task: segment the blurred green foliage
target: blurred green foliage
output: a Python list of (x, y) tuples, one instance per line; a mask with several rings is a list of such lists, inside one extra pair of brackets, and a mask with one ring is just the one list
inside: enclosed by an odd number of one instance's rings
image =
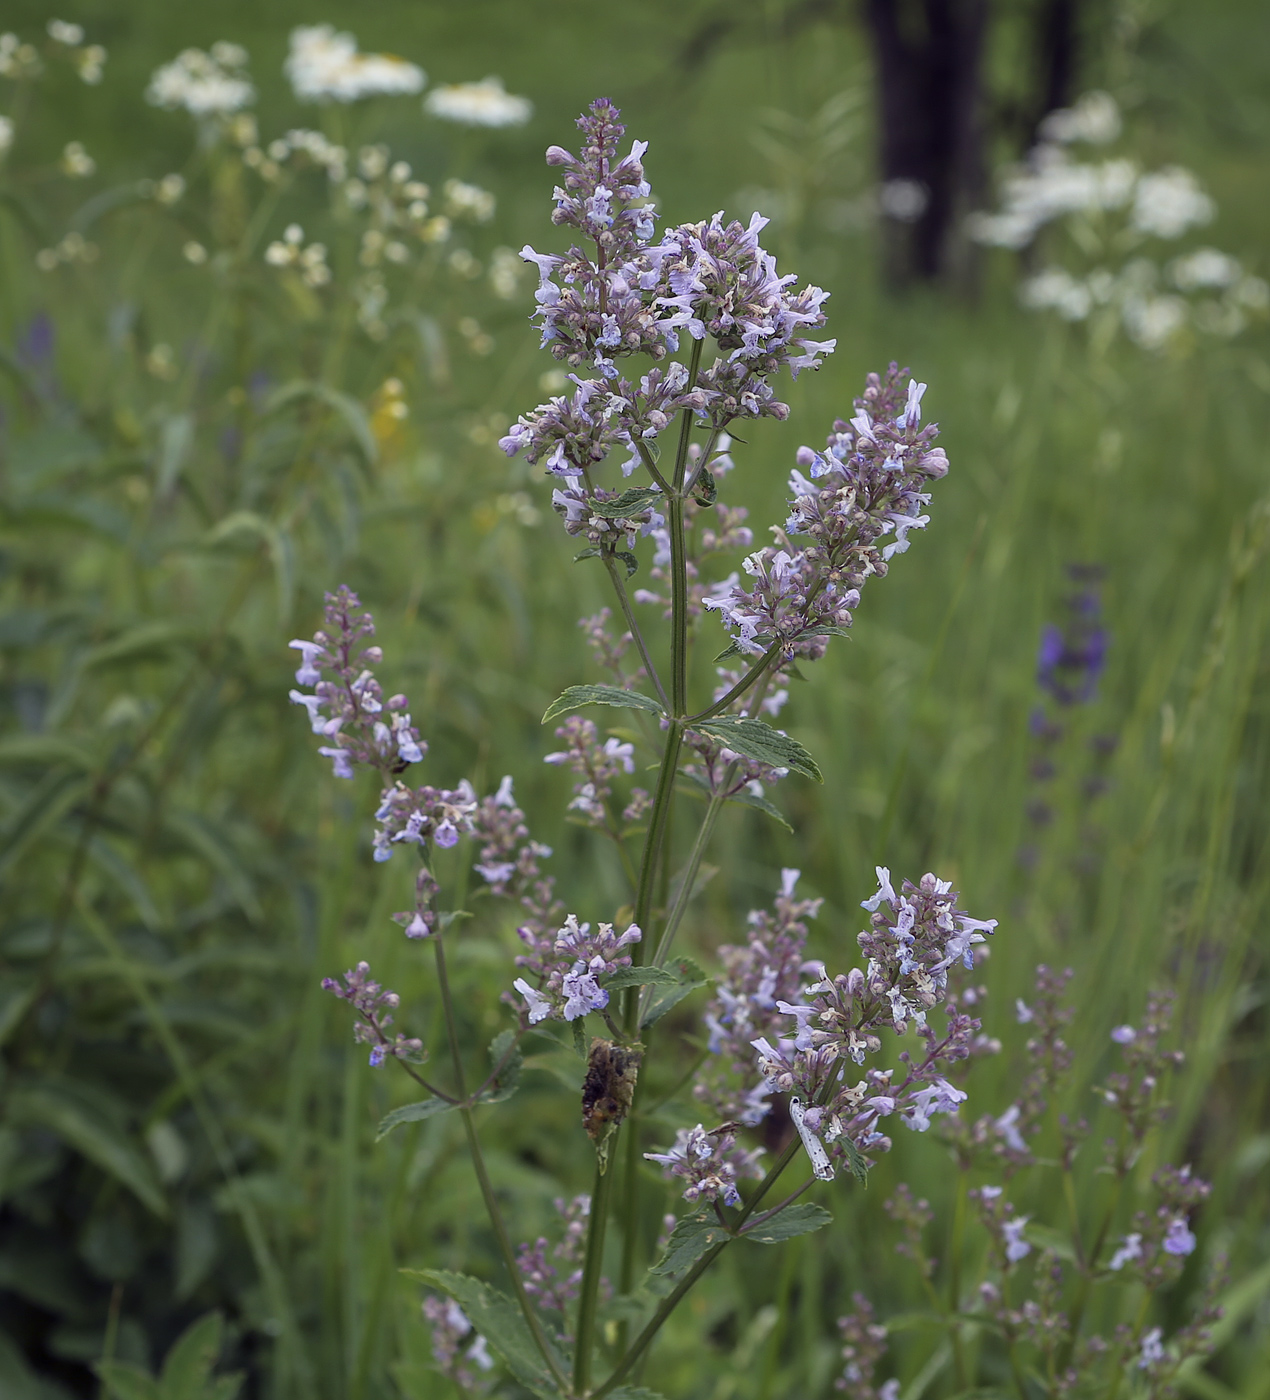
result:
[[(568, 780), (539, 762), (551, 741), (537, 720), (554, 694), (593, 675), (573, 620), (604, 602), (599, 578), (570, 564), (541, 480), (495, 451), (497, 434), (553, 382), (528, 326), (529, 278), (503, 298), (488, 280), (496, 247), (550, 246), (542, 151), (601, 90), (623, 103), (668, 218), (696, 217), (775, 186), (800, 215), (773, 230), (780, 255), (829, 289), (838, 356), (792, 392), (793, 426), (757, 425), (735, 479), (757, 533), (779, 518), (792, 444), (818, 441), (868, 369), (897, 356), (925, 378), (953, 467), (932, 521), (785, 714), (829, 778), (823, 789), (791, 778), (778, 798), (798, 833), (787, 837), (751, 811), (725, 815), (696, 915), (699, 948), (736, 938), (745, 908), (766, 902), (788, 864), (827, 902), (812, 939), (819, 956), (852, 939), (875, 861), (952, 876), (976, 910), (1000, 913), (985, 1021), (1007, 1052), (975, 1068), (971, 1104), (1004, 1107), (1013, 1095), (1023, 1034), (1009, 1010), (1041, 960), (1076, 968), (1076, 1113), (1092, 1114), (1111, 1024), (1134, 1017), (1149, 986), (1176, 985), (1185, 1067), (1157, 1160), (1190, 1161), (1217, 1186), (1202, 1216), (1203, 1253), (1227, 1249), (1244, 1287), (1210, 1373), (1187, 1381), (1200, 1400), (1270, 1396), (1264, 1275), (1270, 1217), (1265, 928), (1270, 905), (1270, 567), (1270, 345), (1263, 334), (1172, 361), (1117, 347), (1096, 361), (1065, 328), (1030, 320), (1012, 304), (1010, 260), (989, 263), (978, 304), (881, 299), (871, 233), (832, 212), (861, 195), (868, 126), (852, 127), (864, 49), (851, 29), (821, 23), (785, 35), (779, 6), (698, 68), (679, 62), (701, 16), (652, 0), (600, 17), (581, 3), (390, 5), (332, 15), (363, 42), (421, 61), (434, 83), (499, 73), (538, 104), (530, 126), (509, 132), (446, 131), (403, 98), (338, 113), (296, 110), (279, 73), (289, 25), (321, 19), (290, 3), (186, 8), (100, 2), (68, 13), (111, 53), (100, 89), (49, 62), (0, 177), (0, 453), (0, 868), (5, 894), (0, 929), (0, 1392), (26, 1400), (96, 1393), (92, 1365), (136, 1394), (193, 1321), (219, 1308), (229, 1320), (222, 1348), (254, 1397), (441, 1395), (405, 1266), (494, 1268), (457, 1124), (442, 1116), (373, 1143), (375, 1122), (406, 1094), (368, 1070), (317, 981), (365, 956), (403, 997), (402, 1027), (436, 1041), (429, 972), (387, 919), (408, 902), (408, 872), (369, 863), (369, 793), (331, 782), (292, 706), (286, 640), (312, 633), (323, 589), (347, 580), (378, 615), (387, 682), (409, 692), (437, 783), (513, 775), (572, 907), (609, 910), (623, 897), (620, 872), (562, 817)], [(724, 1268), (665, 1333), (647, 1380), (669, 1394), (760, 1400), (827, 1393), (838, 1364), (832, 1321), (862, 1285), (884, 1315), (920, 1304), (879, 1204), (901, 1178), (934, 1203), (946, 1255), (951, 1175), (938, 1142), (904, 1134), (863, 1193), (840, 1186), (832, 1230)], [(226, 37), (250, 48), (264, 140), (303, 122), (349, 145), (384, 141), (439, 198), (448, 177), (495, 192), (495, 219), (417, 256), (393, 288), (383, 339), (364, 333), (351, 292), (363, 228), (312, 170), (265, 187), (225, 145), (192, 149), (193, 126), (141, 102), (148, 73), (180, 48)], [(1270, 110), (1253, 55), (1270, 37), (1256, 7), (1175, 5), (1147, 31), (1124, 81), (1145, 157), (1190, 163), (1219, 201), (1221, 245), (1267, 271), (1264, 179)], [(1073, 560), (1102, 563), (1112, 658), (1090, 728), (1120, 736), (1098, 820), (1099, 868), (1074, 871), (1061, 834), (1033, 875), (1021, 870), (1036, 640)], [(567, 1065), (545, 1053), (487, 1130), (495, 1185), (517, 1195), (526, 1238), (543, 1229), (562, 1178), (586, 1186)], [(473, 1046), (500, 1030), (495, 993), (509, 982), (506, 929), (457, 942), (454, 977)], [(267, 266), (262, 253), (293, 219), (329, 246), (330, 290)], [(891, 1343), (906, 1400), (953, 1391), (933, 1366), (939, 1335), (916, 1329)], [(34, 257), (74, 230), (99, 251), (39, 272)], [(820, 140), (829, 168), (784, 166), (773, 143)], [(83, 141), (99, 173), (79, 183), (55, 171), (69, 140)], [(188, 187), (170, 207), (134, 186), (174, 170)], [(4, 24), (36, 39), (45, 8), (22, 2)], [(1194, 1268), (1169, 1302), (1179, 1321), (1199, 1279)]]

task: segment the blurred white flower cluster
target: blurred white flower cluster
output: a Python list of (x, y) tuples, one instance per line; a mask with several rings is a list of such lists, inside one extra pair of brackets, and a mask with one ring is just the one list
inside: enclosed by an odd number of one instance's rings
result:
[(146, 98), (151, 104), (172, 110), (180, 108), (199, 118), (228, 116), (250, 105), (255, 99), (255, 88), (246, 76), (247, 52), (239, 45), (222, 41), (214, 44), (209, 52), (194, 48), (185, 49), (174, 60), (155, 71), (146, 92)]
[(1106, 145), (1118, 139), (1123, 126), (1117, 102), (1106, 92), (1089, 92), (1071, 107), (1052, 112), (1041, 125), (1039, 142), (1024, 165), (1008, 169), (1001, 182), (1002, 204), (996, 212), (975, 214), (970, 221), (970, 235), (983, 244), (1016, 250), (1032, 247), (1050, 226), (1065, 235), (1066, 250), (1081, 267), (1078, 272), (1055, 262), (1023, 280), (1019, 299), (1029, 309), (1053, 311), (1070, 322), (1086, 322), (1104, 338), (1120, 328), (1138, 345), (1154, 352), (1179, 344), (1188, 329), (1224, 337), (1239, 334), (1252, 314), (1270, 310), (1270, 286), (1248, 273), (1237, 259), (1211, 248), (1200, 248), (1162, 264), (1141, 250), (1152, 240), (1174, 240), (1212, 220), (1217, 209), (1193, 173), (1176, 165), (1148, 172), (1130, 157), (1114, 156), (1096, 162), (1075, 160), (1067, 148), (1075, 144)]
[(532, 116), (533, 107), (529, 99), (506, 93), (501, 77), (491, 76), (480, 82), (446, 85), (435, 89), (425, 100), (425, 109), (432, 115), (462, 124), (487, 127), (504, 127), (524, 124)]
[(284, 69), (298, 100), (310, 102), (354, 102), (373, 95), (408, 95), (421, 92), (427, 76), (417, 65), (392, 55), (359, 53), (355, 38), (351, 34), (337, 32), (331, 24), (297, 27), (290, 36), (290, 50)]

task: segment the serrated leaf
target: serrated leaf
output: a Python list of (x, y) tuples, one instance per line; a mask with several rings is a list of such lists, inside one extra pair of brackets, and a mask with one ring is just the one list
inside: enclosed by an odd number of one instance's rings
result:
[(821, 1206), (810, 1203), (801, 1203), (787, 1207), (774, 1217), (744, 1229), (740, 1237), (760, 1243), (775, 1243), (815, 1231), (832, 1222), (833, 1216)]
[(693, 498), (701, 506), (707, 508), (711, 507), (715, 504), (718, 494), (718, 485), (717, 480), (712, 472), (704, 468), (693, 487)]
[(597, 515), (607, 519), (622, 518), (641, 513), (663, 497), (661, 491), (655, 488), (635, 488), (623, 492), (613, 499), (604, 501), (588, 501), (588, 507), (592, 515)]
[(404, 1124), (421, 1121), (456, 1107), (442, 1098), (433, 1098), (406, 1105), (391, 1112), (382, 1119), (377, 1129), (376, 1138), (377, 1143), (396, 1128)]
[(219, 1313), (212, 1312), (197, 1320), (185, 1330), (170, 1349), (163, 1364), (160, 1382), (164, 1400), (200, 1400), (219, 1352), (223, 1320)]
[[(485, 1336), (490, 1347), (502, 1357), (517, 1379), (541, 1395), (556, 1396), (559, 1392), (518, 1306), (503, 1293), (467, 1275), (441, 1270), (407, 1270), (402, 1271), (406, 1275), (446, 1293), (459, 1304), (477, 1331)], [(560, 1370), (566, 1371), (562, 1359), (553, 1351), (553, 1359)]]
[(638, 570), (639, 564), (637, 557), (633, 553), (626, 551), (615, 551), (614, 557), (622, 561), (626, 567), (627, 579), (633, 577)]
[(813, 758), (801, 744), (762, 721), (753, 718), (725, 717), (693, 724), (692, 728), (718, 740), (731, 750), (753, 760), (773, 767), (791, 769), (823, 783), (823, 778)]
[(641, 693), (607, 685), (579, 685), (569, 687), (548, 707), (541, 722), (546, 723), (562, 714), (593, 704), (600, 704), (621, 708), (639, 709), (662, 715), (662, 706), (654, 699)]
[(669, 967), (676, 975), (676, 984), (655, 994), (641, 1021), (641, 1029), (653, 1024), (687, 996), (710, 980), (700, 966), (687, 956), (670, 959)]
[(11, 1122), (44, 1127), (129, 1189), (156, 1217), (167, 1218), (168, 1206), (148, 1161), (125, 1135), (99, 1110), (86, 1089), (72, 1081), (49, 1082), (17, 1088), (7, 1104), (7, 1114)]
[(1039, 1248), (1050, 1251), (1058, 1258), (1075, 1263), (1076, 1255), (1070, 1235), (1065, 1234), (1053, 1228), (1038, 1224), (1029, 1224), (1024, 1231), (1024, 1238)]
[(863, 1187), (867, 1188), (870, 1163), (860, 1152), (853, 1140), (847, 1137), (843, 1140), (849, 1167), (853, 1176)]
[(127, 1362), (98, 1362), (94, 1368), (106, 1387), (111, 1400), (160, 1400), (160, 1392), (157, 1381), (139, 1367)]
[(651, 1274), (662, 1275), (678, 1273), (692, 1265), (717, 1244), (730, 1238), (730, 1234), (712, 1213), (683, 1218), (676, 1225), (670, 1237), (663, 1257), (649, 1269)]
[(727, 800), (762, 811), (773, 818), (788, 832), (793, 833), (793, 827), (779, 809), (766, 798), (750, 792), (745, 788)]
[(665, 968), (647, 966), (631, 966), (617, 969), (602, 980), (601, 985), (608, 990), (618, 990), (633, 986), (652, 985), (678, 985), (682, 979), (673, 971)]
[(497, 1103), (511, 1097), (518, 1089), (524, 1062), (523, 1055), (518, 1047), (509, 1055), (516, 1038), (515, 1032), (509, 1029), (499, 1033), (490, 1044), (489, 1051), (491, 1062), (495, 1067), (507, 1057), (495, 1080), (480, 1098), (481, 1103)]

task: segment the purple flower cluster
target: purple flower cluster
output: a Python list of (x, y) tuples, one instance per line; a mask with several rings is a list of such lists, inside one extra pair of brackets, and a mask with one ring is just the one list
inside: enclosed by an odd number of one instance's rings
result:
[(608, 805), (612, 792), (612, 781), (620, 774), (631, 774), (634, 770), (634, 746), (611, 736), (600, 743), (596, 725), (588, 719), (574, 715), (555, 731), (555, 736), (566, 743), (565, 749), (546, 755), (543, 762), (572, 769), (582, 780), (574, 786), (574, 796), (568, 810), (581, 813), (585, 821), (591, 826), (612, 827)]
[[(363, 639), (375, 635), (374, 619), (351, 590), (342, 585), (335, 593), (326, 595), (325, 628), (317, 632), (312, 641), (294, 640), (288, 644), (302, 653), (302, 664), (295, 674), (298, 685), (315, 687), (311, 695), (292, 688), (289, 698), (307, 709), (313, 732), (331, 741), (318, 751), (333, 761), (335, 777), (352, 778), (357, 765), (372, 767), (385, 776), (400, 773), (410, 764), (422, 761), (427, 747), (412, 724), (405, 695), (395, 695), (386, 701), (370, 667), (383, 661), (379, 646), (362, 646)], [(323, 679), (323, 671), (334, 673), (335, 680)]]
[[(936, 425), (921, 426), (921, 399), (926, 387), (910, 379), (906, 391), (901, 383), (908, 373), (892, 363), (885, 379), (870, 373), (864, 395), (855, 400), (856, 415), (849, 423), (837, 419), (824, 452), (800, 448), (797, 465), (810, 471), (810, 479), (797, 469), (790, 476), (790, 510), (782, 543), (750, 555), (743, 566), (754, 581), (747, 591), (731, 581), (719, 585), (704, 605), (719, 612), (740, 650), (757, 655), (778, 644), (782, 658), (821, 656), (827, 635), (849, 627), (867, 578), (885, 576), (890, 558), (908, 549), (908, 533), (929, 523), (921, 508), (930, 500), (923, 487), (948, 473), (947, 455), (932, 444), (938, 432)], [(812, 542), (796, 550), (789, 537), (806, 535)]]
[(1117, 1272), (1125, 1271), (1141, 1280), (1148, 1289), (1155, 1290), (1176, 1278), (1186, 1259), (1196, 1249), (1197, 1239), (1190, 1227), (1190, 1213), (1206, 1199), (1211, 1190), (1210, 1184), (1193, 1174), (1189, 1165), (1178, 1168), (1166, 1165), (1153, 1174), (1152, 1182), (1160, 1201), (1154, 1212), (1139, 1212), (1135, 1219), (1135, 1229), (1125, 1235), (1107, 1263), (1107, 1269)]
[(517, 957), (517, 964), (532, 966), (540, 979), (536, 989), (524, 978), (517, 978), (513, 985), (525, 1001), (529, 1024), (536, 1024), (549, 1017), (571, 1021), (581, 1018), (591, 1011), (603, 1011), (608, 1005), (611, 995), (598, 981), (620, 968), (630, 966), (632, 958), (621, 950), (641, 940), (641, 928), (631, 923), (621, 935), (615, 934), (613, 924), (601, 922), (593, 935), (590, 923), (579, 924), (575, 915), (569, 914), (551, 944), (551, 957), (544, 956), (545, 950), (536, 946), (529, 957)]
[(879, 1387), (874, 1385), (874, 1374), (886, 1349), (888, 1332), (886, 1327), (876, 1322), (874, 1310), (868, 1299), (861, 1292), (853, 1295), (854, 1310), (837, 1321), (843, 1342), (841, 1354), (845, 1364), (842, 1375), (835, 1381), (835, 1388), (847, 1394), (850, 1400), (898, 1400), (900, 1387), (897, 1379), (888, 1380)]
[(321, 985), (340, 999), (349, 1003), (360, 1018), (354, 1027), (354, 1042), (371, 1045), (370, 1060), (371, 1067), (379, 1067), (390, 1057), (405, 1060), (416, 1060), (422, 1057), (422, 1043), (419, 1039), (406, 1037), (399, 1033), (392, 1035), (387, 1031), (393, 1020), (391, 1012), (398, 1007), (400, 999), (397, 993), (383, 989), (379, 983), (371, 979), (369, 963), (363, 961), (344, 975), (344, 985), (331, 978), (324, 979)]
[[(824, 324), (825, 291), (814, 287), (792, 290), (796, 277), (777, 275), (774, 259), (758, 243), (765, 220), (757, 214), (747, 227), (716, 217), (666, 230), (657, 243), (642, 159), (647, 144), (636, 142), (626, 157), (617, 156), (623, 129), (615, 106), (602, 99), (578, 120), (585, 139), (580, 156), (552, 146), (546, 159), (566, 172), (556, 194), (555, 223), (578, 229), (592, 247), (572, 246), (565, 255), (539, 254), (527, 246), (521, 256), (539, 267), (538, 311), (543, 345), (576, 370), (592, 368), (597, 377), (570, 376), (574, 391), (551, 399), (517, 421), (499, 443), (508, 456), (524, 451), (529, 463), (543, 462), (549, 474), (576, 480), (554, 500), (571, 533), (587, 535), (596, 547), (660, 526), (648, 500), (618, 519), (604, 509), (615, 497), (596, 490), (590, 472), (619, 447), (626, 453), (622, 469), (627, 476), (643, 461), (656, 480), (657, 438), (685, 409), (709, 425), (717, 438), (733, 419), (789, 415), (768, 382), (780, 369), (816, 368), (835, 343), (808, 339), (806, 333)], [(661, 362), (680, 349), (682, 332), (695, 344), (692, 371), (682, 361), (656, 365), (637, 380), (619, 375), (616, 360), (639, 353)], [(698, 357), (707, 337), (714, 341), (718, 357), (698, 369)], [(687, 484), (691, 489), (701, 468), (695, 463)]]
[(797, 999), (805, 975), (817, 966), (804, 960), (808, 930), (805, 920), (817, 917), (822, 899), (799, 900), (795, 893), (800, 871), (789, 868), (782, 870), (782, 884), (772, 912), (754, 910), (748, 916), (750, 932), (745, 945), (723, 945), (717, 951), (722, 970), (705, 1013), (711, 1055), (698, 1078), (693, 1094), (724, 1119), (755, 1125), (769, 1113), (768, 1088), (755, 1070), (752, 1043), (757, 1036), (778, 1035), (785, 1022), (778, 1003)]
[(711, 1202), (721, 1198), (726, 1205), (740, 1205), (740, 1195), (736, 1183), (741, 1178), (759, 1179), (764, 1174), (759, 1162), (764, 1149), (747, 1150), (736, 1145), (736, 1124), (729, 1124), (707, 1132), (701, 1123), (690, 1129), (678, 1129), (674, 1146), (665, 1152), (645, 1152), (643, 1157), (662, 1166), (667, 1177), (683, 1179), (688, 1183), (683, 1192), (683, 1198), (693, 1204), (699, 1201)]
[[(846, 1137), (860, 1152), (888, 1150), (890, 1143), (877, 1125), (895, 1114), (913, 1131), (927, 1131), (934, 1116), (954, 1113), (967, 1094), (947, 1080), (944, 1069), (976, 1052), (980, 1022), (950, 1005), (942, 1037), (927, 1022), (927, 1012), (946, 996), (948, 971), (955, 965), (974, 967), (973, 947), (996, 928), (996, 921), (975, 920), (959, 909), (949, 883), (927, 873), (916, 886), (907, 881), (897, 894), (886, 869), (878, 867), (879, 890), (862, 906), (871, 912), (871, 927), (857, 939), (868, 966), (831, 979), (821, 964), (818, 978), (800, 992), (798, 1002), (779, 1000), (776, 1009), (794, 1022), (793, 1033), (772, 1041), (766, 1036), (754, 1039), (759, 1070), (771, 1091), (790, 1094), (791, 1115), (818, 1177), (831, 1180), (835, 1170), (827, 1147)], [(860, 1064), (881, 1050), (880, 1030), (891, 1029), (901, 1035), (911, 1023), (925, 1043), (924, 1057), (917, 1063), (902, 1054), (903, 1079), (894, 1084), (895, 1071), (870, 1068), (856, 1085), (845, 1085), (845, 1062)]]
[[(471, 1366), (487, 1372), (493, 1368), (494, 1360), (489, 1354), (485, 1336), (473, 1333), (472, 1323), (453, 1300), (430, 1295), (424, 1299), (422, 1306), (423, 1317), (431, 1325), (433, 1358), (442, 1374), (451, 1379), (465, 1392), (473, 1392), (478, 1380)], [(474, 1338), (464, 1351), (464, 1342), (470, 1335)]]
[[(559, 1198), (554, 1203), (563, 1225), (560, 1240), (552, 1247), (548, 1239), (540, 1235), (533, 1245), (521, 1244), (517, 1246), (517, 1261), (527, 1294), (544, 1310), (559, 1317), (559, 1338), (566, 1343), (572, 1341), (568, 1316), (579, 1291), (583, 1273), (582, 1265), (592, 1198), (586, 1193), (567, 1200)], [(548, 1251), (557, 1263), (548, 1258)]]
[(1069, 616), (1063, 628), (1047, 623), (1043, 629), (1037, 662), (1037, 683), (1062, 707), (1088, 703), (1094, 698), (1098, 681), (1106, 665), (1108, 633), (1101, 623), (1101, 600), (1096, 586), (1105, 572), (1096, 565), (1069, 565), (1067, 574), (1080, 588), (1065, 601)]
[(389, 860), (398, 844), (413, 844), (425, 851), (430, 841), (443, 848), (454, 847), (462, 835), (473, 832), (472, 816), (478, 805), (475, 792), (464, 779), (456, 790), (445, 790), (425, 785), (413, 790), (399, 781), (385, 790), (375, 815), (377, 827), (373, 840), (373, 858), (380, 863)]

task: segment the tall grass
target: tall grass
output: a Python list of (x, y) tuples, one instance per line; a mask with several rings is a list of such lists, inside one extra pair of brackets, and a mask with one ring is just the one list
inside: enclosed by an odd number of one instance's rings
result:
[[(526, 809), (563, 814), (566, 780), (540, 763), (551, 742), (538, 717), (566, 681), (594, 679), (574, 620), (604, 601), (586, 565), (570, 569), (544, 484), (495, 452), (495, 429), (542, 395), (523, 304), (488, 314), (497, 353), (439, 370), (419, 354), (351, 355), (348, 388), (364, 404), (388, 372), (403, 378), (415, 414), (361, 472), (324, 442), (289, 448), (308, 475), (274, 485), (271, 520), (310, 505), (288, 584), (262, 548), (162, 569), (153, 533), (76, 520), (67, 503), (80, 492), (127, 516), (162, 447), (138, 411), (153, 389), (101, 361), (109, 301), (94, 281), (35, 283), (28, 234), (4, 222), (3, 343), (11, 347), (39, 309), (57, 326), (58, 402), (6, 399), (6, 734), (21, 781), (5, 786), (10, 911), (3, 931), (6, 987), (46, 975), (65, 987), (87, 1044), (70, 1057), (73, 1026), (37, 1020), (11, 1046), (10, 1072), (83, 1073), (97, 1038), (128, 1046), (128, 1064), (95, 1067), (105, 1087), (125, 1072), (144, 1083), (126, 1128), (143, 1179), (171, 1200), (172, 1224), (156, 1238), (96, 1166), (79, 1164), (91, 1210), (59, 1224), (97, 1291), (71, 1305), (17, 1277), (24, 1182), (12, 1173), (0, 1281), (10, 1333), (60, 1315), (61, 1381), (79, 1394), (113, 1324), (116, 1352), (154, 1361), (183, 1321), (207, 1306), (230, 1307), (254, 1394), (341, 1400), (441, 1395), (414, 1289), (395, 1272), (404, 1265), (494, 1265), (457, 1127), (444, 1116), (372, 1142), (397, 1089), (369, 1075), (317, 980), (366, 956), (403, 998), (403, 1022), (435, 1048), (441, 1031), (430, 978), (388, 920), (409, 902), (406, 873), (370, 865), (367, 793), (323, 781), (287, 693), (286, 638), (309, 633), (323, 587), (345, 580), (374, 604), (385, 649), (429, 736), (435, 781), (512, 772)], [(953, 465), (928, 529), (785, 713), (792, 733), (818, 757), (828, 781), (780, 792), (797, 838), (738, 810), (722, 820), (694, 923), (701, 947), (727, 942), (791, 864), (826, 902), (812, 936), (818, 956), (850, 943), (881, 852), (900, 870), (948, 872), (979, 908), (1000, 911), (984, 1021), (1006, 1050), (974, 1070), (971, 1105), (1005, 1107), (1017, 1082), (1022, 1031), (1012, 1016), (1038, 961), (1072, 966), (1080, 1026), (1071, 1110), (1098, 1118), (1090, 1086), (1108, 1071), (1108, 1029), (1138, 1014), (1148, 988), (1178, 989), (1177, 1038), (1187, 1053), (1158, 1160), (1190, 1161), (1216, 1184), (1203, 1216), (1203, 1251), (1229, 1250), (1236, 1280), (1224, 1343), (1209, 1371), (1186, 1382), (1200, 1400), (1270, 1397), (1266, 934), (1270, 905), (1270, 564), (1270, 347), (1263, 333), (1177, 361), (1116, 347), (1097, 359), (1067, 330), (1023, 318), (998, 267), (979, 305), (879, 296), (868, 243), (807, 231), (802, 259), (830, 288), (839, 356), (791, 396), (800, 440), (817, 442), (866, 369), (898, 356), (924, 380)], [(520, 246), (548, 184), (535, 154), (607, 80), (652, 148), (670, 217), (698, 184), (724, 202), (753, 180), (732, 97), (743, 80), (778, 106), (821, 103), (860, 51), (848, 34), (813, 30), (777, 50), (740, 46), (672, 93), (658, 64), (686, 18), (645, 3), (626, 30), (579, 24), (562, 56), (538, 12), (489, 5), (490, 24), (515, 37), (540, 117), (509, 141), (433, 150), (395, 115), (380, 128), (423, 167), (482, 178), (504, 200), (496, 236)], [(668, 1394), (761, 1400), (827, 1393), (838, 1362), (832, 1323), (861, 1286), (886, 1314), (923, 1306), (879, 1204), (902, 1179), (937, 1207), (935, 1254), (952, 1258), (953, 1183), (939, 1142), (912, 1137), (876, 1169), (868, 1193), (843, 1194), (830, 1232), (790, 1243), (772, 1271), (742, 1255), (669, 1328), (647, 1380)], [(1094, 874), (1073, 875), (1061, 842), (1033, 876), (1020, 869), (1038, 629), (1058, 614), (1067, 562), (1101, 563), (1111, 662), (1086, 724), (1117, 737)], [(48, 735), (106, 745), (80, 765), (92, 779), (116, 770), (120, 806), (182, 814), (184, 842), (113, 808), (107, 843), (136, 854), (135, 879), (103, 853), (63, 911), (53, 898), (80, 857), (57, 823), (84, 810), (41, 786), (54, 752), (23, 754), (18, 690), (34, 676), (67, 701)], [(485, 1132), (495, 1186), (516, 1193), (532, 1238), (572, 1163), (573, 1108), (553, 1091), (572, 1066), (542, 1054), (515, 1103), (494, 1109)], [(135, 6), (101, 15), (114, 63), (136, 81), (107, 93), (117, 120), (95, 133), (101, 155), (135, 159), (137, 94), (146, 71), (183, 43), (255, 38), (260, 12), (226, 11), (207, 35), (173, 12)], [(1232, 87), (1244, 144), (1198, 125), (1185, 132), (1192, 164), (1211, 158), (1226, 218), (1253, 262), (1266, 234), (1254, 193), (1265, 167), (1253, 73)], [(409, 10), (403, 25), (427, 67), (504, 68), (506, 51), (451, 12)], [(562, 814), (539, 832), (575, 905), (613, 906), (620, 881)], [(780, 519), (790, 434), (759, 425), (737, 490), (757, 530)], [(509, 981), (507, 928), (460, 945), (453, 974), (460, 1006)], [(149, 312), (174, 344), (192, 333), (188, 273), (136, 265)], [(891, 1343), (906, 1400), (953, 1391), (930, 1367), (939, 1335), (914, 1325)], [(168, 1188), (153, 1126), (178, 1122), (194, 1161)], [(193, 642), (142, 636), (120, 656), (84, 653), (157, 620), (189, 628)], [(126, 1273), (119, 1244), (89, 1240), (121, 1222), (150, 1242)], [(66, 116), (49, 115), (49, 151), (85, 132), (78, 90)], [(1209, 26), (1195, 63), (1239, 49), (1231, 17)], [(260, 73), (289, 19), (278, 10), (259, 39)], [(499, 1029), (493, 1012), (467, 1016), (471, 1044)], [(50, 1396), (15, 1362), (12, 1394)], [(1193, 6), (1161, 33), (1195, 42)], [(286, 325), (263, 351), (266, 368), (286, 358)], [(96, 725), (123, 695), (140, 717)], [(56, 518), (31, 501), (44, 488), (63, 492)], [(78, 693), (65, 689), (72, 662), (89, 678)], [(1161, 110), (1151, 139), (1178, 136)]]

